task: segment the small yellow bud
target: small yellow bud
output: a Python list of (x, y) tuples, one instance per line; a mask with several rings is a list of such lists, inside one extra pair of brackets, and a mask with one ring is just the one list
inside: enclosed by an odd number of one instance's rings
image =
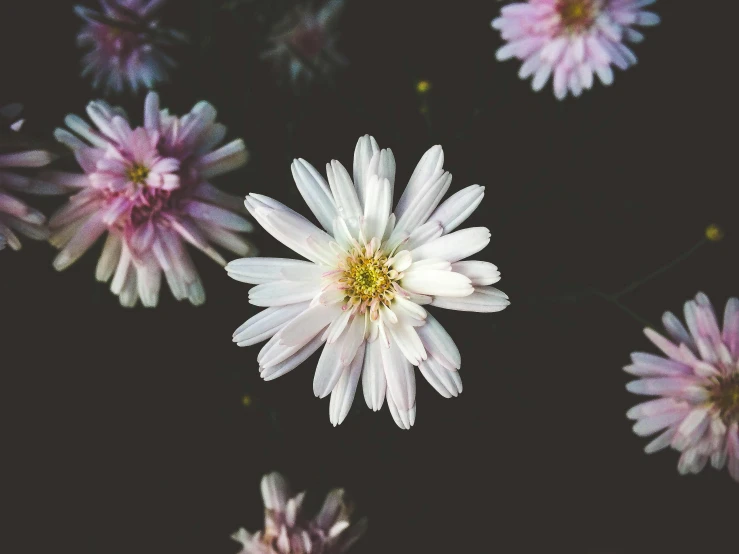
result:
[(425, 94), (431, 89), (431, 85), (430, 81), (422, 80), (417, 82), (416, 87), (416, 91), (420, 94)]
[(253, 401), (251, 396), (249, 395), (244, 395), (242, 398), (242, 403), (244, 407), (249, 407), (251, 406)]
[(715, 224), (711, 224), (706, 228), (705, 235), (707, 239), (713, 242), (718, 242), (724, 238), (724, 232), (719, 226)]

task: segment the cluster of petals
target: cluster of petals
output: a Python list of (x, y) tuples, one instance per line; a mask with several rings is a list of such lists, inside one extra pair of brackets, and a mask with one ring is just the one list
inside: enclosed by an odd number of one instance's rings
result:
[(634, 432), (638, 435), (645, 436), (660, 432), (659, 436), (647, 445), (646, 452), (652, 453), (670, 446), (681, 453), (677, 469), (681, 474), (698, 473), (710, 462), (714, 468), (721, 469), (726, 465), (732, 478), (739, 482), (739, 299), (731, 298), (726, 305), (722, 327), (718, 321), (714, 310), (707, 296), (701, 293), (685, 304), (684, 313), (687, 329), (675, 315), (669, 312), (664, 315), (663, 322), (669, 339), (647, 328), (645, 334), (662, 352), (664, 356), (641, 353), (632, 353), (632, 363), (624, 370), (641, 378), (628, 384), (627, 388), (631, 393), (661, 397), (635, 406), (628, 413), (628, 417), (636, 421)]
[(316, 78), (329, 76), (337, 66), (346, 65), (347, 61), (336, 49), (337, 36), (335, 29), (340, 14), (345, 4), (345, 0), (327, 0), (318, 10), (310, 3), (300, 4), (294, 8), (279, 22), (274, 26), (270, 39), (271, 47), (262, 54), (262, 58), (270, 61), (280, 75), (288, 76), (291, 85), (298, 85)]
[(498, 312), (510, 304), (504, 293), (490, 286), (501, 279), (497, 266), (485, 261), (464, 261), (488, 245), (491, 233), (484, 227), (456, 230), (482, 202), (485, 188), (473, 184), (442, 202), (451, 185), (452, 176), (443, 169), (444, 155), (439, 145), (424, 154), (393, 211), (396, 162), (391, 150), (381, 150), (371, 136), (363, 136), (356, 145), (353, 178), (338, 160), (326, 165), (327, 180), (306, 160), (296, 159), (291, 168), (298, 189), (323, 229), (274, 199), (254, 193), (247, 197), (246, 206), (253, 217), (274, 237), (307, 260), (256, 258), (232, 261), (226, 268), (234, 279), (258, 285), (250, 290), (250, 303), (266, 308), (235, 331), (233, 340), (243, 347), (268, 340), (257, 357), (262, 378), (272, 380), (292, 370), (325, 344), (314, 377), (314, 394), (322, 399), (330, 394), (330, 419), (333, 425), (341, 424), (350, 410), (360, 378), (367, 406), (377, 412), (386, 400), (396, 425), (409, 430), (416, 417), (415, 365), (438, 392), (447, 398), (461, 393), (461, 354), (449, 334), (424, 306), (476, 312)]
[(354, 525), (351, 524), (351, 507), (345, 502), (343, 489), (335, 489), (329, 493), (319, 513), (312, 519), (307, 519), (303, 514), (302, 507), (305, 496), (304, 492), (293, 496), (289, 486), (285, 479), (279, 473), (273, 473), (263, 476), (261, 490), (265, 508), (265, 529), (252, 534), (242, 528), (231, 537), (242, 545), (241, 554), (340, 554), (345, 552), (359, 539), (366, 529), (366, 521), (362, 520)]
[(18, 198), (17, 193), (46, 195), (65, 193), (66, 188), (17, 172), (32, 168), (42, 167), (52, 162), (53, 156), (49, 151), (38, 149), (29, 149), (21, 144), (14, 145), (16, 136), (23, 124), (23, 120), (17, 119), (22, 108), (19, 104), (13, 104), (0, 108), (0, 117), (8, 121), (7, 127), (10, 134), (8, 145), (0, 154), (0, 250), (7, 246), (15, 251), (22, 248), (18, 233), (36, 240), (45, 240), (48, 236), (45, 216)]
[(129, 88), (135, 93), (141, 88), (150, 89), (169, 79), (169, 70), (175, 66), (175, 62), (165, 51), (167, 47), (185, 38), (178, 32), (160, 28), (158, 20), (153, 17), (166, 0), (100, 0), (101, 12), (82, 6), (75, 6), (75, 12), (86, 22), (77, 37), (78, 45), (88, 50), (83, 59), (83, 76), (92, 76), (93, 87), (120, 93)]
[(634, 27), (657, 25), (660, 20), (656, 14), (642, 9), (653, 4), (657, 0), (529, 0), (524, 2), (510, 4), (502, 8), (501, 15), (492, 22), (493, 28), (499, 30), (506, 44), (497, 51), (497, 57), (500, 61), (516, 57), (524, 62), (518, 74), (523, 80), (533, 76), (532, 88), (539, 92), (552, 77), (555, 96), (562, 100), (570, 93), (576, 97), (593, 86), (595, 75), (605, 85), (612, 84), (614, 77), (612, 66), (624, 70), (638, 62), (636, 56), (626, 43), (640, 43), (645, 36)]
[(209, 182), (211, 178), (238, 168), (247, 161), (246, 145), (239, 139), (219, 147), (226, 134), (225, 126), (216, 122), (216, 110), (208, 102), (199, 102), (186, 116), (178, 117), (160, 109), (158, 94), (149, 92), (145, 102), (143, 126), (132, 129), (125, 112), (102, 101), (91, 102), (86, 109), (93, 126), (78, 116), (68, 115), (65, 121), (70, 130), (56, 129), (56, 139), (71, 149), (84, 173), (51, 172), (46, 178), (77, 192), (50, 220), (51, 243), (61, 250), (53, 264), (58, 271), (69, 267), (104, 233), (108, 233), (96, 271), (97, 280), (105, 282), (112, 278), (111, 289), (123, 306), (134, 306), (139, 298), (146, 307), (157, 305), (163, 276), (177, 300), (187, 299), (196, 306), (205, 300), (204, 287), (186, 247), (189, 243), (223, 266), (226, 262), (213, 245), (222, 247), (238, 255), (248, 255), (252, 247), (242, 234), (252, 229), (240, 200), (219, 190)]

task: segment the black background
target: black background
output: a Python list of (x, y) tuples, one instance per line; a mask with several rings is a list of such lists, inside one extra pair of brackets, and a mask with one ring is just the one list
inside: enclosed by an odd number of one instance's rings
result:
[[(334, 157), (350, 167), (356, 138), (368, 132), (396, 153), (399, 190), (428, 146), (443, 144), (453, 192), (474, 182), (487, 186), (486, 200), (466, 225), (490, 227), (493, 241), (480, 257), (498, 264), (513, 305), (499, 315), (436, 312), (463, 352), (464, 394), (445, 401), (418, 375), (418, 419), (412, 431), (399, 431), (386, 409), (372, 414), (359, 390), (349, 417), (338, 429), (329, 425), (328, 402), (313, 398), (311, 385), (316, 357), (276, 382), (261, 382), (256, 365), (257, 346), (241, 350), (231, 343), (232, 331), (257, 310), (247, 304), (247, 289), (202, 255), (197, 257), (209, 299), (201, 309), (175, 302), (167, 291), (156, 310), (126, 310), (93, 276), (100, 245), (61, 275), (52, 270), (53, 248), (26, 240), (22, 251), (0, 253), (0, 363), (6, 539), (21, 541), (12, 551), (99, 553), (235, 553), (239, 546), (228, 538), (240, 525), (255, 531), (262, 523), (259, 476), (277, 468), (317, 503), (331, 486), (344, 486), (370, 521), (370, 531), (353, 553), (466, 552), (631, 554), (645, 552), (735, 551), (739, 490), (726, 471), (679, 477), (673, 450), (646, 457), (624, 414), (639, 399), (623, 389), (629, 378), (621, 370), (632, 350), (654, 350), (641, 334), (642, 324), (613, 304), (581, 291), (615, 292), (675, 259), (701, 239), (708, 223), (719, 222), (728, 234), (623, 298), (623, 303), (651, 322), (703, 289), (718, 307), (737, 292), (735, 162), (735, 4), (662, 1), (655, 5), (663, 20), (636, 49), (640, 64), (577, 100), (555, 101), (550, 88), (536, 95), (516, 75), (519, 65), (494, 61), (500, 38), (489, 27), (501, 4), (492, 1), (350, 0), (341, 22), (340, 49), (352, 62), (331, 87), (317, 86), (297, 96), (279, 86), (257, 54), (264, 49), (264, 30), (248, 4), (234, 13), (217, 9), (221, 2), (171, 1), (160, 16), (190, 34), (193, 43), (175, 53), (181, 66), (161, 89), (162, 104), (181, 114), (202, 98), (215, 104), (232, 137), (243, 137), (253, 156), (248, 166), (215, 182), (235, 194), (266, 193), (306, 213), (289, 172), (290, 159), (300, 156), (320, 167)], [(2, 3), (0, 100), (24, 102), (29, 130), (43, 137), (98, 95), (80, 77), (74, 36), (80, 26), (69, 1)], [(428, 126), (413, 84), (421, 77), (432, 82)], [(286, 257), (291, 254), (264, 232), (253, 236), (263, 254)], [(112, 99), (140, 118), (143, 97)], [(50, 212), (60, 201), (33, 201)]]

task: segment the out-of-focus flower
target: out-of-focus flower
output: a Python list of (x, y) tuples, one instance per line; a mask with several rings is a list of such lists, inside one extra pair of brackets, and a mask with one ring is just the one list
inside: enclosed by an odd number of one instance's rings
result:
[(95, 274), (99, 281), (112, 280), (111, 289), (124, 306), (134, 306), (140, 297), (146, 307), (157, 305), (162, 273), (175, 297), (199, 305), (205, 300), (204, 287), (184, 244), (190, 243), (220, 264), (226, 264), (211, 242), (240, 255), (249, 254), (252, 245), (240, 234), (252, 230), (238, 198), (222, 192), (208, 182), (211, 178), (238, 168), (246, 162), (247, 155), (243, 141), (238, 139), (218, 148), (226, 134), (225, 126), (216, 122), (216, 110), (208, 102), (199, 102), (186, 116), (178, 117), (160, 109), (158, 94), (150, 92), (146, 98), (143, 127), (131, 128), (125, 112), (102, 101), (91, 102), (86, 110), (96, 129), (75, 115), (68, 115), (65, 122), (77, 135), (58, 128), (54, 137), (72, 150), (85, 174), (54, 172), (47, 177), (60, 184), (79, 191), (50, 220), (51, 243), (62, 250), (53, 263), (58, 271), (72, 265), (103, 233), (109, 233)]
[(417, 93), (422, 95), (427, 93), (430, 91), (431, 87), (431, 83), (429, 81), (423, 80), (419, 80), (416, 85), (416, 89)]
[(243, 545), (242, 554), (340, 554), (348, 551), (366, 530), (366, 519), (351, 526), (351, 507), (344, 501), (344, 491), (340, 489), (333, 490), (328, 495), (319, 513), (312, 519), (306, 519), (302, 512), (302, 505), (306, 493), (301, 493), (293, 497), (288, 484), (278, 472), (263, 476), (261, 488), (265, 509), (265, 529), (252, 534), (242, 528), (231, 537)]
[[(67, 188), (14, 172), (6, 170), (10, 169), (37, 168), (47, 165), (53, 160), (53, 155), (44, 149), (32, 149), (19, 143), (16, 136), (24, 121), (17, 119), (23, 107), (17, 103), (0, 108), (0, 116), (4, 120), (2, 126), (2, 138), (0, 142), (0, 250), (7, 246), (14, 250), (21, 249), (21, 243), (16, 233), (22, 234), (32, 239), (41, 240), (48, 238), (48, 231), (45, 224), (47, 220), (42, 213), (32, 208), (15, 196), (16, 192), (46, 195), (68, 192)], [(9, 132), (5, 133), (6, 126)]]
[(166, 0), (100, 0), (102, 12), (98, 12), (82, 6), (76, 6), (75, 11), (86, 22), (77, 38), (79, 46), (89, 49), (83, 59), (83, 76), (92, 75), (93, 87), (120, 93), (127, 87), (135, 93), (141, 88), (153, 89), (158, 83), (168, 81), (170, 69), (177, 65), (164, 49), (184, 40), (184, 36), (179, 32), (162, 28), (153, 16)]
[(632, 364), (624, 368), (627, 372), (642, 378), (628, 383), (627, 388), (632, 393), (662, 397), (636, 406), (628, 412), (628, 417), (637, 421), (633, 429), (637, 435), (646, 436), (662, 431), (660, 435), (646, 446), (646, 453), (652, 453), (670, 446), (682, 453), (678, 465), (680, 474), (699, 473), (710, 460), (714, 468), (721, 469), (726, 465), (734, 480), (739, 481), (739, 299), (731, 298), (726, 306), (721, 330), (714, 309), (706, 295), (699, 293), (695, 300), (686, 303), (684, 311), (687, 330), (676, 316), (669, 312), (664, 315), (663, 322), (671, 341), (650, 329), (646, 329), (645, 334), (667, 357), (662, 357), (644, 353), (632, 353)]
[(721, 227), (715, 224), (710, 224), (706, 229), (705, 234), (706, 238), (712, 242), (717, 242), (721, 241), (724, 237), (724, 233)]
[(507, 43), (497, 51), (497, 58), (502, 61), (515, 57), (524, 61), (519, 73), (522, 80), (533, 76), (532, 86), (535, 91), (541, 90), (552, 75), (554, 91), (557, 98), (564, 99), (570, 91), (575, 97), (592, 87), (595, 74), (605, 86), (613, 82), (612, 64), (623, 70), (636, 63), (637, 58), (625, 42), (639, 43), (645, 37), (633, 27), (657, 25), (660, 20), (656, 14), (642, 10), (657, 0), (530, 0), (524, 3), (513, 3), (502, 8), (500, 17), (491, 22), (494, 29), (498, 29)]
[(320, 9), (315, 9), (310, 2), (294, 7), (274, 28), (270, 40), (272, 47), (262, 54), (263, 58), (271, 61), (278, 73), (289, 76), (291, 84), (296, 85), (316, 78), (329, 76), (336, 67), (347, 63), (346, 59), (335, 50), (336, 39), (335, 27), (345, 0), (327, 0)]
[(457, 396), (463, 389), (458, 372), (462, 356), (447, 331), (422, 305), (465, 311), (498, 312), (510, 304), (504, 293), (490, 286), (501, 279), (496, 266), (484, 261), (461, 261), (483, 249), (490, 241), (490, 231), (482, 227), (451, 232), (464, 222), (482, 201), (485, 188), (473, 184), (440, 203), (450, 187), (452, 176), (443, 169), (444, 156), (441, 146), (432, 147), (421, 159), (393, 213), (392, 208), (396, 164), (391, 150), (380, 150), (372, 136), (359, 139), (354, 155), (354, 180), (338, 160), (327, 165), (328, 184), (314, 167), (300, 158), (291, 165), (296, 185), (325, 232), (286, 206), (266, 196), (251, 194), (245, 201), (250, 213), (271, 235), (309, 261), (267, 258), (236, 260), (226, 267), (233, 279), (259, 285), (250, 291), (250, 303), (268, 308), (244, 323), (234, 334), (234, 340), (242, 347), (270, 339), (257, 357), (262, 378), (272, 380), (294, 369), (326, 342), (314, 376), (314, 395), (323, 398), (330, 394), (330, 421), (337, 426), (348, 414), (361, 375), (366, 404), (376, 412), (386, 400), (396, 424), (407, 430), (413, 425), (416, 413), (415, 365), (443, 397)]

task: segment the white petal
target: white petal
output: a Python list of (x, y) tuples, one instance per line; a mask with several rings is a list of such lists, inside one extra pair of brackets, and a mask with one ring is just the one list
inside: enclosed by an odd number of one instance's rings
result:
[(323, 343), (320, 335), (319, 334), (304, 346), (298, 349), (282, 361), (273, 365), (268, 368), (262, 368), (260, 375), (265, 381), (270, 381), (276, 379), (294, 369), (302, 363), (318, 350)]
[(414, 292), (418, 294), (434, 296), (459, 297), (463, 297), (472, 294), (474, 290), (469, 279), (462, 274), (449, 271), (427, 270), (419, 270), (407, 273), (400, 283), (402, 287), (410, 292)]
[(379, 151), (379, 147), (373, 137), (366, 135), (359, 139), (355, 149), (354, 158), (354, 180), (359, 198), (363, 201), (365, 195), (366, 185), (370, 177), (368, 170), (371, 161), (375, 153)]
[(263, 310), (248, 320), (237, 329), (233, 335), (233, 340), (240, 346), (249, 346), (270, 338), (285, 325), (304, 311), (308, 309), (310, 303), (306, 302), (282, 307), (273, 307)]
[(468, 296), (461, 298), (436, 297), (432, 300), (431, 305), (442, 308), (460, 311), (467, 311), (485, 313), (489, 313), (501, 311), (507, 307), (510, 303), (503, 293), (492, 287), (475, 287), (475, 292)]
[(312, 165), (302, 159), (298, 159), (293, 162), (291, 168), (294, 179), (302, 196), (309, 207), (326, 231), (332, 232), (333, 222), (337, 215), (336, 206), (327, 183)]
[(359, 218), (361, 215), (361, 209), (355, 188), (351, 178), (344, 166), (335, 160), (327, 165), (327, 173), (329, 185), (332, 192), (338, 213), (338, 215), (347, 219)]
[(427, 151), (419, 162), (412, 175), (410, 180), (399, 201), (395, 210), (396, 217), (400, 218), (410, 206), (413, 201), (418, 197), (418, 193), (431, 181), (436, 180), (441, 173), (444, 161), (444, 155), (442, 147), (437, 145)]
[(299, 260), (276, 258), (247, 258), (235, 260), (227, 264), (225, 269), (231, 277), (239, 281), (252, 284), (262, 284), (277, 281), (320, 281), (324, 269), (312, 263)]
[(364, 233), (367, 240), (376, 237), (381, 241), (388, 222), (388, 218), (391, 212), (392, 206), (392, 188), (390, 182), (387, 178), (379, 178), (376, 176), (372, 176), (367, 184), (364, 208)]
[(459, 350), (452, 338), (440, 323), (429, 313), (426, 319), (426, 324), (418, 328), (417, 332), (421, 339), (429, 355), (434, 358), (442, 365), (448, 369), (453, 370), (458, 370), (461, 366), (461, 355)]
[(282, 306), (303, 302), (311, 300), (320, 293), (320, 282), (300, 281), (275, 281), (255, 286), (249, 292), (249, 302), (254, 305), (259, 307)]
[(444, 233), (448, 233), (454, 230), (470, 216), (480, 204), (484, 196), (485, 187), (477, 185), (472, 185), (457, 192), (440, 205), (436, 210), (429, 218), (429, 222), (433, 221), (437, 222), (443, 226)]
[(495, 265), (491, 263), (482, 261), (461, 261), (452, 264), (452, 271), (459, 273), (469, 278), (473, 286), (488, 286), (500, 281), (500, 273)]
[(396, 210), (397, 220), (394, 233), (398, 233), (402, 231), (411, 232), (424, 223), (437, 207), (448, 190), (452, 181), (452, 175), (444, 171), (444, 173), (439, 174), (437, 178), (429, 181), (418, 192), (415, 196), (409, 199), (409, 205), (402, 215), (398, 215)]
[(310, 308), (298, 316), (283, 329), (280, 334), (280, 339), (282, 343), (288, 346), (301, 346), (306, 344), (320, 331), (330, 323), (332, 319), (341, 313), (341, 307), (336, 304), (325, 306), (320, 304)]
[(441, 237), (415, 249), (411, 253), (414, 260), (421, 260), (427, 258), (441, 258), (453, 262), (459, 261), (472, 255), (483, 249), (490, 241), (490, 233), (488, 229), (483, 227), (477, 227), (457, 231)]
[(345, 368), (337, 384), (332, 391), (330, 403), (330, 421), (335, 426), (341, 424), (348, 414), (353, 401), (364, 363), (365, 351), (364, 343), (357, 352), (355, 357), (350, 366)]
[(313, 383), (313, 390), (316, 397), (324, 398), (330, 394), (338, 381), (343, 370), (346, 366), (342, 364), (341, 355), (347, 336), (345, 332), (336, 342), (326, 344), (322, 352), (315, 371)]
[(409, 362), (414, 365), (418, 365), (423, 360), (427, 358), (427, 354), (415, 328), (410, 325), (399, 323), (395, 325), (387, 325), (386, 328), (390, 333), (392, 340)]
[(365, 400), (368, 407), (374, 411), (380, 410), (385, 399), (386, 393), (386, 381), (382, 358), (382, 350), (384, 347), (378, 339), (367, 344), (365, 352), (364, 368), (362, 376), (362, 384)]
[(427, 380), (440, 394), (446, 398), (457, 397), (462, 391), (462, 383), (458, 371), (451, 371), (441, 365), (436, 361), (432, 359), (428, 359), (419, 365), (420, 371)]
[(416, 388), (413, 367), (401, 350), (398, 344), (394, 342), (388, 347), (381, 346), (382, 359), (385, 375), (387, 382), (388, 393), (391, 395), (400, 411), (409, 411), (415, 404)]
[(290, 490), (287, 481), (279, 474), (275, 472), (264, 476), (261, 482), (261, 490), (265, 508), (270, 510), (281, 511), (285, 508), (287, 502), (290, 495)]

